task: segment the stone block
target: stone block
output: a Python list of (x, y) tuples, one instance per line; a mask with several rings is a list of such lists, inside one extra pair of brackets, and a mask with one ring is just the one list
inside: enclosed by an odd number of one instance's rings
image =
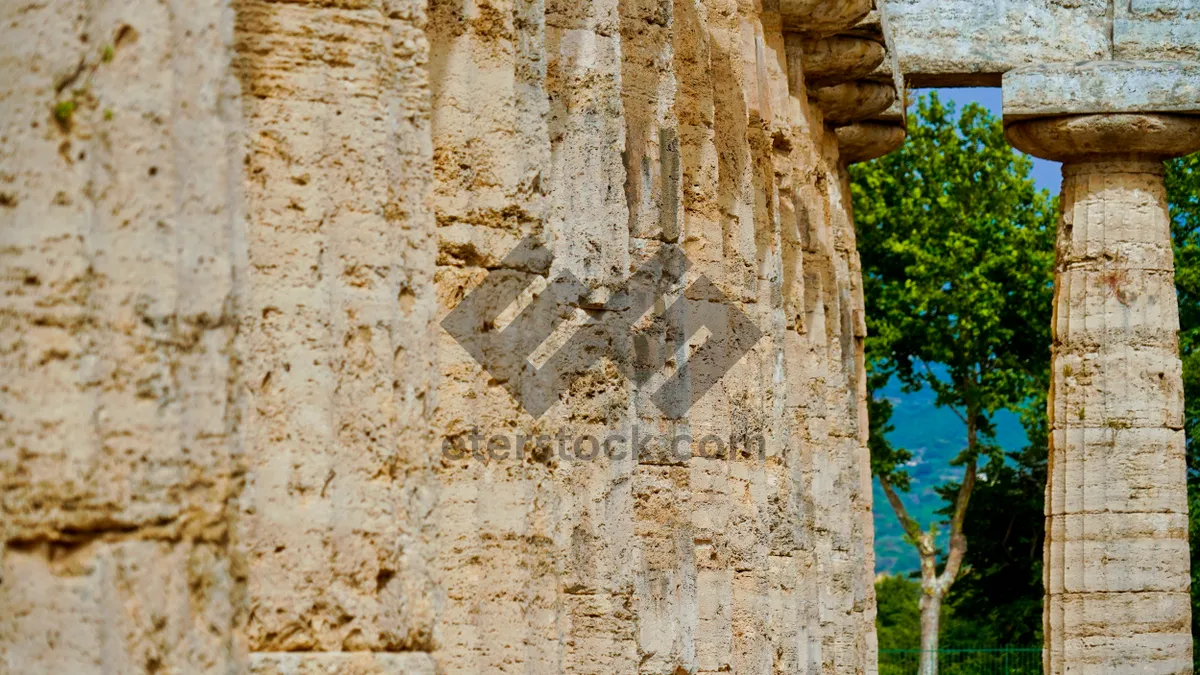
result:
[(1177, 61), (1094, 60), (1065, 63), (1042, 63), (1006, 72), (1003, 78), (1003, 111), (1006, 122), (1037, 117), (1111, 113), (1161, 113), (1200, 114), (1200, 63)]
[(1131, 3), (1115, 2), (1113, 22), (1113, 58), (1122, 60), (1143, 59), (1194, 61), (1200, 59), (1200, 4), (1194, 0), (1131, 0)]
[(1044, 63), (1108, 58), (1110, 54), (1108, 0), (1083, 0), (1067, 3), (1050, 0), (1027, 0), (1003, 2), (980, 2), (976, 0), (885, 0), (888, 19), (892, 27), (901, 70), (912, 87), (949, 86), (998, 86), (1003, 73), (1016, 68)]
[(1051, 516), (1099, 512), (1138, 514), (1187, 514), (1186, 495), (1174, 487), (1163, 483), (1163, 475), (1176, 475), (1186, 469), (1183, 431), (1158, 428), (1115, 429), (1108, 427), (1054, 429), (1051, 451), (1054, 475), (1046, 513)]

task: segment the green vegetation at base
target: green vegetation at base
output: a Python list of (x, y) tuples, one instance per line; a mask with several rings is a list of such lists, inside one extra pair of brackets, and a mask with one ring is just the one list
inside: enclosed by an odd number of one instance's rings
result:
[[(942, 642), (948, 646), (938, 650), (939, 675), (1041, 675), (1040, 639), (1028, 641), (1013, 641), (1011, 629), (988, 618), (976, 620), (970, 610), (962, 610), (953, 605), (945, 605), (941, 613)], [(879, 645), (879, 675), (912, 675), (918, 671), (920, 635), (917, 601), (920, 593), (920, 583), (910, 578), (896, 575), (880, 577), (875, 584), (878, 604), (877, 629)]]

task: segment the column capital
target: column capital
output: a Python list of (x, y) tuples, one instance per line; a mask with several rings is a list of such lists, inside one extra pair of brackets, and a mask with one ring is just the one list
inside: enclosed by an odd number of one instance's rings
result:
[(785, 30), (798, 32), (818, 37), (836, 34), (853, 26), (869, 14), (874, 7), (874, 0), (780, 0), (779, 7)]
[(1015, 147), (1038, 157), (1060, 161), (1089, 161), (1102, 157), (1127, 156), (1158, 161), (1200, 150), (1200, 63), (1172, 61), (1103, 61), (1043, 64), (1010, 71), (1003, 76), (1004, 120), (1007, 136)]
[(819, 88), (810, 93), (809, 98), (823, 113), (825, 121), (835, 126), (841, 126), (874, 117), (888, 110), (897, 99), (897, 92), (892, 84), (866, 80), (857, 80), (836, 85)]
[(797, 33), (786, 33), (785, 38), (786, 50), (800, 54), (805, 83), (812, 88), (832, 85), (863, 78), (875, 71), (883, 64), (886, 56), (886, 47), (876, 40), (856, 35), (838, 35), (816, 39)]
[(1179, 115), (1147, 114), (1093, 114), (1023, 120), (1006, 124), (1006, 135), (1011, 145), (1024, 152), (1045, 159), (1063, 162), (1094, 161), (1109, 157), (1139, 158), (1159, 161), (1200, 151), (1200, 117)]
[(875, 121), (865, 121), (837, 128), (836, 133), (841, 160), (847, 165), (871, 160), (888, 154), (899, 148), (906, 140), (906, 129), (898, 124)]
[(815, 15), (824, 12), (825, 17), (856, 15), (854, 21), (840, 25), (836, 31), (811, 30), (812, 23), (787, 29), (784, 34), (791, 89), (794, 95), (805, 97), (812, 108), (819, 111), (822, 122), (835, 131), (843, 165), (847, 165), (880, 157), (898, 148), (905, 139), (904, 81), (897, 67), (885, 5), (879, 0), (857, 1), (781, 0), (784, 13), (798, 11), (802, 5)]

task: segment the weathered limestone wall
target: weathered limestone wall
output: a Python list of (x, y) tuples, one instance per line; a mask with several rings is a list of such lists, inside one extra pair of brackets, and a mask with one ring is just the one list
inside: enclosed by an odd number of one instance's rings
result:
[[(0, 668), (13, 672), (492, 673), (872, 673), (875, 667), (872, 533), (862, 373), (863, 297), (839, 138), (809, 97), (800, 61), (788, 55), (779, 11), (745, 1), (367, 0), (304, 3), (255, 0), (180, 5), (56, 0), (45, 6), (3, 8), (0, 204), (4, 381), (0, 390), (3, 562), (0, 597)], [(610, 338), (584, 322), (603, 313), (633, 269), (672, 250), (692, 261), (653, 268), (654, 309), (611, 347), (664, 365), (649, 381), (629, 380), (611, 360), (553, 373), (566, 388), (548, 412), (535, 418), (438, 323), (484, 280), (525, 292), (516, 307), (494, 306), (472, 329), (490, 335), (528, 304), (598, 340)], [(765, 337), (687, 411), (659, 409), (651, 397), (696, 352), (662, 315), (701, 307), (749, 315)], [(571, 446), (540, 453), (533, 438), (633, 435), (657, 436), (638, 456), (578, 461)], [(524, 439), (505, 459), (443, 454), (444, 440), (469, 444), (476, 435)], [(567, 271), (586, 289), (563, 306), (539, 300), (545, 284)], [(710, 434), (736, 446), (721, 457), (698, 446)], [(528, 237), (550, 255), (510, 255)], [(515, 367), (524, 354), (490, 354)], [(730, 300), (696, 283), (703, 274)]]
[(241, 163), (236, 85), (229, 70), (232, 11), (220, 3), (65, 2), (4, 4), (0, 11), (0, 282), (3, 288), (0, 306), (0, 527), (0, 672), (12, 673), (234, 672), (240, 660), (234, 626), (245, 605), (240, 582), (243, 572), (231, 524), (244, 467), (244, 449), (239, 421), (244, 394), (234, 347), (238, 330), (239, 282), (244, 270)]
[(245, 146), (242, 179), (245, 193), (247, 270), (243, 280), (239, 350), (243, 363), (240, 382), (248, 399), (241, 427), (246, 449), (246, 485), (240, 497), (236, 529), (247, 575), (244, 635), (252, 673), (290, 672), (278, 652), (309, 652), (316, 661), (300, 658), (298, 667), (322, 662), (348, 668), (357, 651), (426, 653), (425, 657), (380, 661), (379, 668), (428, 669), (438, 605), (427, 516), (435, 500), (431, 463), (434, 363), (432, 222), (424, 203), (429, 183), (429, 126), (423, 5), (415, 2), (303, 4), (265, 0), (234, 0), (234, 68), (242, 88)]
[[(648, 400), (659, 382), (631, 386), (611, 364), (580, 373), (561, 403), (535, 422), (445, 334), (437, 352), (442, 374), (436, 425), (445, 437), (595, 435), (642, 433), (693, 438), (682, 459), (665, 447), (648, 447), (637, 460), (578, 462), (555, 456), (511, 461), (455, 460), (439, 464), (438, 556), (447, 596), (438, 661), (463, 672), (800, 672), (867, 672), (874, 669), (869, 490), (864, 487), (855, 308), (861, 309), (851, 224), (844, 203), (835, 137), (805, 100), (792, 97), (779, 16), (748, 5), (683, 1), (667, 5), (634, 2), (464, 5), (438, 1), (430, 6), (435, 218), (438, 226), (438, 297), (444, 314), (497, 266), (519, 240), (532, 235), (553, 251), (553, 261), (528, 261), (493, 274), (518, 288), (539, 288), (565, 268), (591, 289), (568, 316), (602, 305), (629, 273), (665, 246), (683, 251), (695, 265), (689, 277), (660, 277), (663, 312), (699, 272), (715, 280), (768, 334), (753, 351), (683, 417), (672, 419)], [(726, 439), (766, 438), (765, 461), (702, 457), (695, 441), (710, 434)], [(651, 349), (686, 362), (687, 348), (660, 335)]]

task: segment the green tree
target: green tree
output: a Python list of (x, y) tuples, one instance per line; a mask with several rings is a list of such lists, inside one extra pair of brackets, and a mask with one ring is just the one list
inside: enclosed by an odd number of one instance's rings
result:
[(909, 516), (901, 496), (910, 480), (903, 467), (912, 456), (904, 449), (891, 447), (884, 434), (891, 412), (888, 401), (868, 399), (875, 429), (870, 439), (872, 469), (907, 536), (920, 557), (922, 675), (935, 675), (941, 606), (961, 569), (968, 544), (963, 524), (982, 460), (989, 476), (1001, 473), (1005, 457), (994, 441), (993, 415), (1000, 409), (1020, 410), (1047, 367), (1056, 204), (1046, 192), (1036, 190), (1029, 175), (1033, 162), (1009, 148), (1000, 122), (979, 105), (967, 105), (959, 116), (933, 94), (919, 99), (904, 148), (883, 158), (851, 168), (852, 190), (863, 267), (869, 337), (866, 345), (870, 392), (896, 376), (908, 393), (928, 386), (935, 394), (937, 405), (952, 409), (966, 427), (963, 449), (953, 463), (964, 467), (963, 480), (955, 486), (949, 522), (949, 546), (940, 572), (936, 523), (925, 529)]

